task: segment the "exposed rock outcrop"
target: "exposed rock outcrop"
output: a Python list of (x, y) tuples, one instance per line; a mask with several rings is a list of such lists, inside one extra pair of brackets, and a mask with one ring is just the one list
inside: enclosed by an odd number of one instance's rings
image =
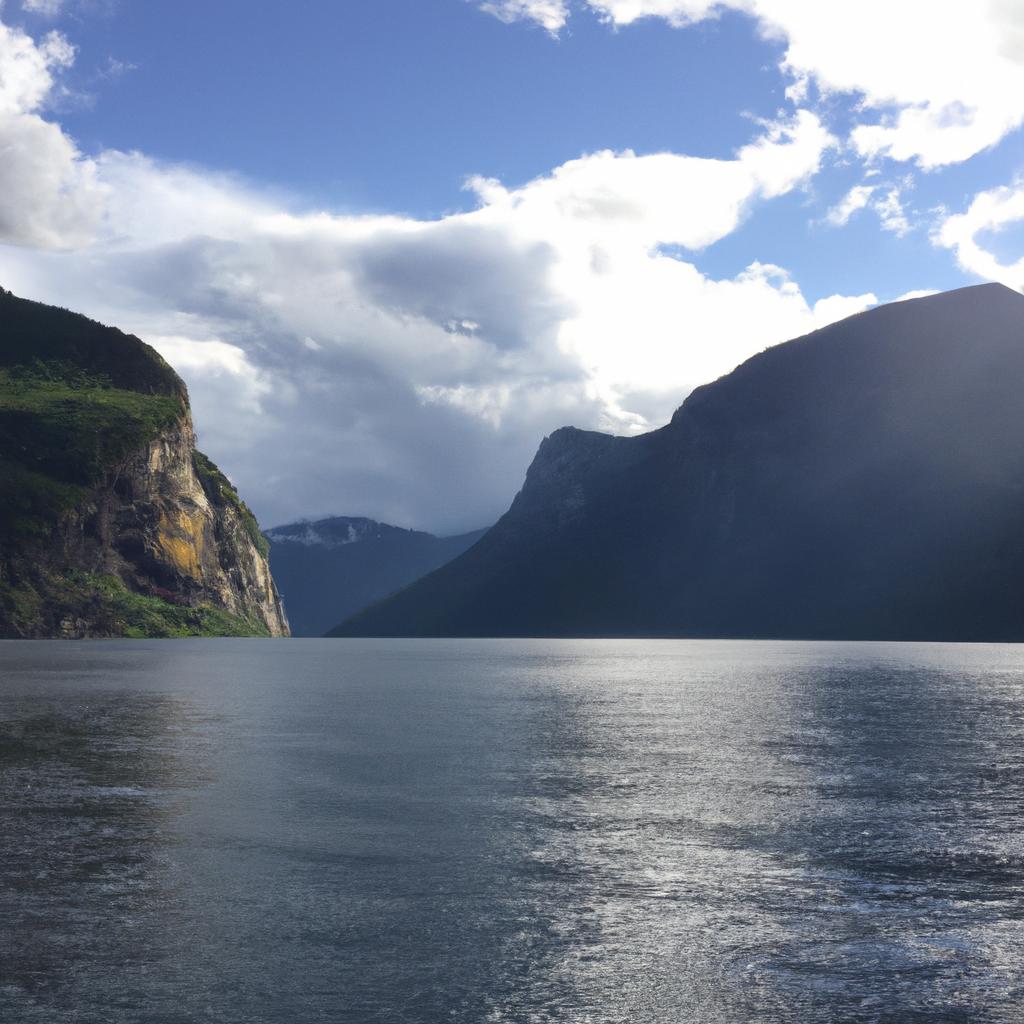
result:
[[(183, 608), (213, 607), (241, 621), (240, 631), (280, 636), (288, 635), (287, 619), (270, 573), (265, 546), (252, 515), (239, 500), (232, 486), (206, 457), (196, 450), (191, 418), (188, 414), (127, 460), (60, 524), (60, 563), (88, 572), (116, 576), (139, 594), (150, 594)], [(82, 620), (70, 628), (62, 622), (61, 634), (94, 635), (95, 625)]]
[[(289, 626), (266, 559), (268, 547), (253, 516), (225, 476), (197, 449), (185, 387), (154, 351), (140, 341), (68, 313), (0, 295), (0, 342), (0, 637), (76, 637), (223, 635), (286, 636)], [(102, 359), (120, 348), (117, 370), (134, 361), (130, 377), (114, 379)], [(39, 333), (44, 360), (29, 360), (33, 330)], [(53, 337), (69, 339), (62, 348), (55, 348)], [(89, 350), (74, 339), (88, 337)]]

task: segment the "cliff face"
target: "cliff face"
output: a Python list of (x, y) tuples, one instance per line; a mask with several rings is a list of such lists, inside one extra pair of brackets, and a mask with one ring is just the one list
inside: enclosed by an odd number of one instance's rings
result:
[[(0, 298), (0, 637), (85, 637), (214, 635), (285, 636), (289, 627), (269, 569), (266, 543), (251, 513), (217, 467), (197, 450), (184, 386), (154, 351), (138, 340), (69, 314), (2, 294)], [(46, 339), (45, 359), (29, 358), (33, 331)], [(120, 379), (96, 369), (120, 347), (113, 370), (131, 375)], [(54, 336), (70, 339), (63, 348), (54, 349)], [(91, 347), (72, 343), (85, 336)]]
[(1019, 441), (1024, 432), (1024, 297), (1000, 285), (984, 285), (880, 307), (756, 355), (727, 376), (692, 393), (665, 428), (627, 439), (561, 429), (545, 441), (509, 511), (473, 549), (414, 585), (343, 623), (336, 635), (676, 636), (1024, 641), (1024, 450)]
[[(195, 447), (191, 419), (187, 414), (121, 465), (60, 523), (58, 555), (51, 562), (89, 575), (120, 579), (134, 593), (156, 597), (185, 614), (193, 613), (196, 632), (220, 631), (240, 634), (288, 636), (287, 620), (269, 569), (265, 547), (254, 520), (226, 479)], [(83, 612), (61, 607), (55, 606), (61, 620), (44, 623), (43, 633), (77, 637), (115, 634), (122, 632), (108, 614), (97, 617), (91, 603)], [(204, 625), (210, 608), (239, 620), (233, 625), (216, 615)]]

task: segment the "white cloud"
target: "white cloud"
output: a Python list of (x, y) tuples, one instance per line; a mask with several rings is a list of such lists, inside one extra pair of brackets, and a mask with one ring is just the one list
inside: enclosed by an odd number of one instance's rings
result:
[(856, 213), (864, 209), (871, 209), (877, 214), (883, 229), (902, 236), (911, 231), (911, 224), (906, 215), (903, 203), (901, 189), (896, 186), (885, 187), (878, 185), (858, 185), (851, 188), (840, 201), (828, 210), (824, 218), (825, 222), (833, 226), (840, 227), (845, 226)]
[(131, 62), (120, 60), (109, 55), (105, 66), (97, 72), (97, 76), (102, 79), (113, 81), (139, 69), (139, 65)]
[(893, 186), (873, 202), (873, 207), (879, 216), (883, 229), (902, 237), (913, 228), (906, 214), (900, 189)]
[(253, 411), (258, 411), (260, 397), (273, 391), (271, 383), (249, 360), (243, 348), (214, 339), (198, 339), (181, 336), (168, 336), (147, 332), (147, 341), (182, 374), (201, 376), (206, 379), (225, 375), (232, 379), (232, 387), (237, 388), (239, 379), (246, 381), (246, 386), (238, 389)]
[(55, 18), (60, 14), (64, 4), (64, 0), (22, 0), (22, 6), (24, 10), (47, 18)]
[(39, 43), (20, 30), (0, 23), (0, 114), (15, 115), (35, 112), (42, 106), (55, 86), (55, 73), (73, 63), (75, 50), (60, 33), (51, 32)]
[(856, 212), (867, 207), (869, 202), (875, 191), (875, 186), (858, 185), (851, 188), (841, 200), (826, 213), (825, 220), (833, 226), (845, 226)]
[(1001, 38), (1000, 50), (1001, 54), (1018, 63), (1024, 63), (1024, 9), (1019, 0), (990, 0), (990, 5), (999, 25)]
[(803, 110), (787, 121), (755, 127), (753, 139), (730, 159), (701, 159), (673, 153), (595, 152), (518, 187), (478, 178), (470, 182), (479, 208), (435, 220), (296, 212), (279, 199), (232, 178), (158, 162), (136, 153), (107, 152), (85, 160), (59, 126), (40, 118), (59, 59), (15, 40), (31, 72), (15, 90), (22, 98), (0, 122), (0, 149), (22, 139), (33, 163), (0, 164), (0, 258), (0, 282), (18, 293), (68, 306), (149, 339), (179, 368), (189, 384), (202, 441), (269, 523), (333, 510), (369, 514), (398, 523), (454, 530), (485, 523), (507, 506), (542, 435), (565, 423), (635, 432), (663, 423), (689, 390), (765, 347), (872, 303), (875, 296), (833, 296), (810, 305), (784, 270), (756, 263), (731, 279), (709, 279), (687, 255), (731, 234), (756, 205), (798, 188), (816, 173), (833, 140), (816, 116)]
[(55, 126), (34, 115), (0, 115), (0, 239), (16, 244), (50, 247), (70, 247), (88, 240), (97, 226), (106, 189), (97, 180), (96, 169), (92, 162), (81, 158), (73, 143)]
[(1024, 65), (1004, 54), (1002, 46), (1008, 11), (981, 0), (902, 0), (898, 4), (879, 0), (841, 0), (827, 4), (803, 0), (757, 0), (752, 7), (764, 26), (787, 40), (785, 67), (796, 76), (810, 76), (825, 92), (861, 94), (867, 115), (851, 134), (855, 147), (865, 157), (888, 156), (901, 161), (915, 160), (925, 169), (963, 161), (997, 142), (1024, 121)]
[(818, 171), (823, 154), (835, 142), (814, 115), (802, 110), (792, 121), (768, 125), (757, 140), (741, 149), (734, 160), (703, 159), (668, 153), (638, 156), (631, 152), (600, 152), (564, 164), (548, 175), (511, 192), (492, 180), (474, 179), (469, 183), (485, 204), (479, 218), (488, 221), (512, 219), (545, 237), (556, 224), (559, 233), (586, 244), (618, 242), (644, 249), (660, 244), (676, 244), (692, 250), (701, 249), (735, 230), (751, 202), (784, 194)]
[(0, 238), (12, 243), (43, 246), (74, 246), (91, 237), (101, 215), (104, 190), (97, 180), (95, 165), (83, 158), (72, 141), (56, 126), (38, 115), (56, 87), (58, 73), (72, 62), (75, 51), (61, 34), (51, 32), (38, 43), (26, 34), (0, 22), (0, 213)]
[(813, 310), (814, 325), (815, 329), (822, 327), (863, 311), (878, 303), (878, 297), (871, 292), (857, 296), (833, 295), (822, 299), (815, 303)]
[(551, 33), (556, 34), (564, 25), (569, 15), (568, 0), (481, 0), (480, 5), (483, 10), (507, 22), (526, 20), (538, 23)]
[(1010, 264), (1004, 264), (978, 241), (978, 236), (987, 231), (997, 232), (1014, 223), (1024, 221), (1024, 181), (1019, 181), (1013, 185), (1001, 187), (979, 193), (964, 213), (946, 217), (934, 236), (937, 244), (955, 251), (958, 261), (963, 268), (980, 277), (1024, 291), (1024, 256)]
[[(657, 17), (679, 27), (716, 16), (729, 9), (755, 17), (762, 33), (786, 43), (782, 67), (792, 78), (790, 98), (800, 103), (811, 80), (825, 93), (856, 94), (862, 106), (860, 122), (852, 132), (852, 143), (864, 158), (889, 157), (931, 168), (961, 162), (993, 145), (1024, 123), (1024, 4), (1016, 0), (820, 0), (577, 0), (577, 7), (590, 9), (615, 26), (626, 26), (642, 18)], [(559, 18), (543, 21), (551, 32), (563, 25), (568, 12)], [(528, 2), (519, 9), (519, 17), (530, 17)]]
[(661, 17), (676, 26), (683, 26), (713, 16), (726, 6), (739, 7), (746, 7), (750, 4), (721, 3), (716, 0), (588, 0), (590, 7), (598, 12), (607, 20), (616, 25), (628, 25), (639, 19), (649, 17)]

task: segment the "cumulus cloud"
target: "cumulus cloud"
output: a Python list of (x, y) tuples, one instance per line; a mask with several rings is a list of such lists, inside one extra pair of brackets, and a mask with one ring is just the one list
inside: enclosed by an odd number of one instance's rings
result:
[[(734, 10), (755, 18), (762, 33), (785, 43), (782, 69), (792, 78), (791, 98), (802, 99), (811, 80), (825, 93), (856, 94), (862, 110), (851, 137), (854, 146), (864, 158), (888, 157), (930, 168), (961, 162), (993, 145), (1024, 123), (1024, 6), (1017, 0), (908, 0), (832, 0), (826, 4), (818, 0), (577, 0), (577, 7), (590, 9), (615, 26), (626, 26), (642, 18), (658, 17), (680, 27)], [(544, 25), (556, 32), (568, 17), (567, 9), (554, 19), (548, 11)], [(530, 4), (523, 2), (505, 16), (531, 17)]]
[(734, 231), (757, 205), (799, 188), (816, 173), (835, 140), (809, 111), (752, 129), (752, 140), (729, 159), (609, 151), (589, 154), (519, 186), (478, 178), (468, 181), (477, 208), (434, 220), (301, 211), (236, 179), (115, 151), (84, 158), (59, 126), (40, 116), (64, 57), (59, 45), (6, 30), (5, 40), (24, 63), (15, 84), (2, 87), (18, 97), (0, 123), (0, 149), (24, 140), (36, 163), (0, 169), (0, 281), (16, 292), (81, 310), (151, 341), (182, 373), (190, 387), (202, 445), (226, 468), (267, 523), (334, 511), (453, 531), (489, 522), (507, 506), (542, 435), (565, 423), (633, 432), (663, 423), (692, 387), (727, 371), (755, 351), (872, 304), (875, 296), (831, 296), (811, 305), (784, 269), (757, 262), (727, 280), (712, 279), (697, 269), (695, 253)]
[(568, 0), (482, 0), (480, 5), (483, 10), (507, 22), (524, 20), (536, 22), (554, 35), (564, 26), (568, 16)]
[(850, 0), (829, 4), (775, 0), (756, 0), (752, 9), (763, 25), (786, 39), (785, 67), (796, 77), (811, 77), (825, 92), (861, 94), (863, 104), (876, 118), (868, 124), (866, 116), (851, 134), (854, 145), (866, 157), (886, 156), (930, 168), (963, 161), (992, 145), (1024, 122), (1024, 65), (1004, 52), (1003, 40), (1007, 21), (1015, 16), (1009, 6), (966, 0), (935, 3), (930, 0), (905, 0), (897, 5), (879, 0)]
[(60, 33), (51, 32), (38, 43), (24, 32), (0, 23), (0, 213), (0, 238), (12, 243), (41, 246), (74, 246), (90, 238), (101, 214), (104, 190), (97, 180), (95, 165), (82, 157), (74, 143), (56, 125), (44, 120), (39, 113), (54, 91), (60, 71), (72, 63), (75, 51)]
[(976, 275), (1024, 291), (1024, 257), (1011, 264), (1004, 264), (979, 241), (979, 236), (986, 232), (998, 232), (1017, 222), (1024, 221), (1024, 181), (1017, 181), (1014, 185), (1001, 187), (978, 193), (964, 213), (947, 216), (938, 229), (934, 237), (936, 244), (954, 250), (958, 261), (963, 268)]
[(104, 187), (97, 181), (95, 167), (90, 161), (82, 160), (74, 144), (57, 127), (33, 115), (0, 114), (0, 220), (0, 238), (16, 244), (57, 247), (74, 245), (90, 238), (100, 215)]
[(10, 27), (0, 22), (0, 113), (9, 115), (35, 112), (44, 104), (55, 86), (55, 74), (72, 63), (74, 59), (74, 49), (60, 33), (52, 32), (39, 42), (17, 28)]
[(858, 296), (846, 296), (837, 294), (818, 300), (813, 306), (813, 326), (815, 330), (863, 311), (879, 303), (876, 295), (872, 293), (866, 293)]
[(484, 204), (479, 219), (489, 223), (512, 218), (544, 235), (553, 223), (588, 244), (604, 240), (646, 249), (657, 244), (676, 244), (692, 250), (701, 249), (735, 230), (752, 201), (783, 195), (819, 170), (824, 152), (835, 142), (815, 115), (801, 110), (792, 120), (763, 126), (762, 134), (730, 160), (704, 159), (669, 153), (639, 156), (631, 152), (600, 152), (562, 165), (549, 175), (510, 191), (497, 182), (474, 178), (469, 182)]

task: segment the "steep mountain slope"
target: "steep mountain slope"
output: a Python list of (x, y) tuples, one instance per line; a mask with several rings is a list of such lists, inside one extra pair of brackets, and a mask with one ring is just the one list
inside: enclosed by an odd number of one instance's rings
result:
[(0, 637), (230, 635), (286, 635), (288, 628), (268, 567), (265, 542), (252, 515), (228, 480), (196, 447), (184, 383), (155, 351), (138, 339), (70, 312), (20, 299), (0, 289)]
[(615, 438), (565, 428), (545, 440), (511, 509), (475, 548), (415, 585), (344, 623), (337, 635), (633, 635), (1022, 640), (1024, 628), (1024, 296), (998, 285), (985, 285), (880, 307), (761, 353), (725, 377), (692, 393), (666, 427), (641, 437)]
[(364, 607), (410, 583), (458, 556), (483, 536), (485, 530), (441, 539), (428, 533), (398, 528), (363, 518), (338, 517), (312, 522), (301, 522), (278, 527), (265, 532), (270, 544), (270, 565), (284, 599), (294, 636), (323, 636), (327, 630)]

